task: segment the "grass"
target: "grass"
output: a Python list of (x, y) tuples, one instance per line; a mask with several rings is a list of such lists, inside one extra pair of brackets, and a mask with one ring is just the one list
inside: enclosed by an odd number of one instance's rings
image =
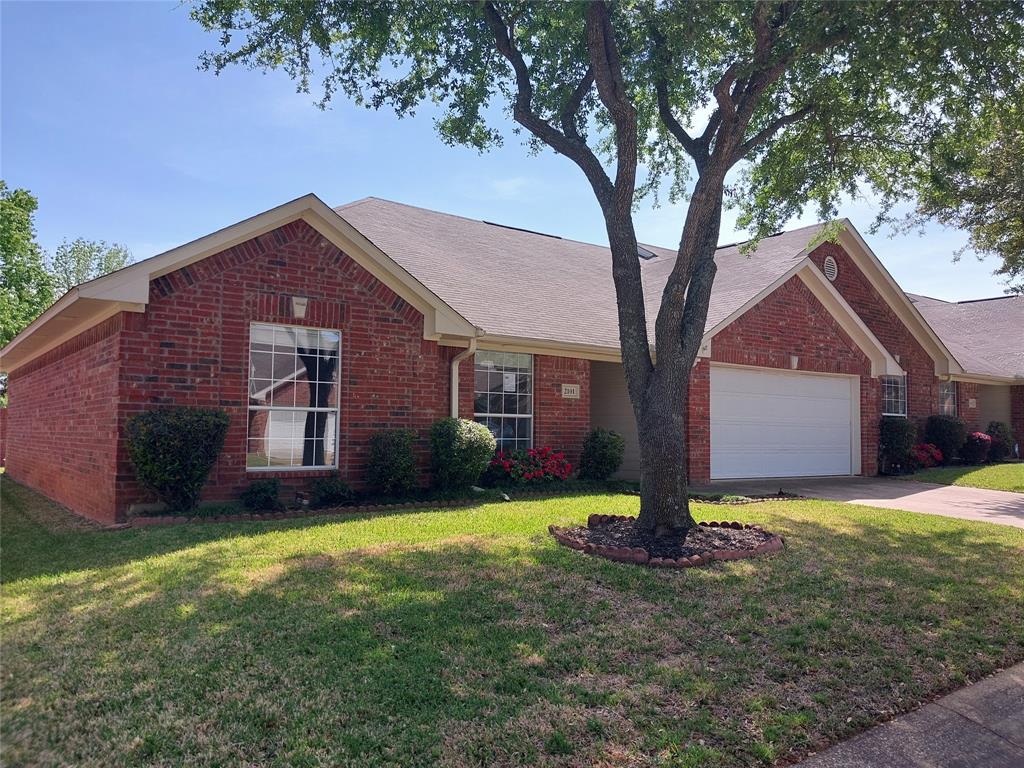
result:
[[(3, 705), (0, 733), (4, 764), (46, 766), (590, 765), (749, 766), (791, 760), (1024, 657), (1024, 530), (810, 500), (749, 505), (728, 513), (785, 535), (790, 549), (778, 556), (674, 573), (612, 563), (555, 546), (545, 526), (580, 522), (591, 512), (636, 513), (636, 496), (604, 494), (346, 518), (178, 526), (109, 532), (92, 529), (12, 482), (1, 484)], [(721, 507), (697, 506), (698, 518), (720, 518)]]
[(976, 466), (961, 466), (937, 467), (920, 471), (909, 477), (915, 481), (1024, 493), (1024, 462), (1015, 462)]

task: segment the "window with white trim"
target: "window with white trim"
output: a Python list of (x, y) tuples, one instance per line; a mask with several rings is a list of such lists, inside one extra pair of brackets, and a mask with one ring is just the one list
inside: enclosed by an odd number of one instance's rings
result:
[(247, 449), (246, 468), (253, 471), (336, 468), (339, 415), (338, 387), (340, 348), (339, 331), (254, 323), (250, 327)]
[(498, 450), (528, 449), (532, 446), (533, 406), (533, 358), (531, 354), (488, 351), (475, 352), (474, 365), (474, 419), (486, 426), (496, 438)]
[(906, 376), (880, 376), (882, 391), (882, 414), (886, 416), (907, 416), (907, 393)]
[(943, 415), (952, 416), (957, 416), (957, 383), (954, 381), (945, 381), (939, 383), (939, 413)]

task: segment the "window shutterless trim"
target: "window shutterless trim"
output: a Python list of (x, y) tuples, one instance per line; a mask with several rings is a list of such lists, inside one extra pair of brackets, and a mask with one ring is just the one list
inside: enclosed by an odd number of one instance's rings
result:
[[(323, 413), (335, 415), (333, 433), (334, 459), (332, 463), (311, 465), (273, 464), (248, 466), (250, 440), (272, 440), (269, 436), (251, 438), (249, 430), (251, 425), (247, 417), (244, 458), (245, 456), (245, 473), (335, 471), (340, 468), (340, 447), (341, 401), (338, 393), (336, 405), (323, 407), (316, 406), (270, 405), (247, 404), (247, 412), (274, 412)], [(303, 383), (329, 384), (338, 389), (341, 381), (340, 370), (342, 359), (342, 333), (340, 329), (253, 320), (249, 322), (248, 354), (249, 374), (245, 379), (246, 401), (251, 400), (253, 337), (253, 328), (260, 326), (266, 329), (336, 334), (338, 338), (335, 354), (337, 358), (334, 375), (336, 380), (324, 382), (317, 380)], [(281, 385), (296, 386), (295, 374), (279, 380), (274, 379), (272, 369), (270, 378), (259, 379), (271, 382), (269, 390)], [(317, 438), (274, 438), (278, 440), (299, 441), (304, 446), (306, 439), (328, 441), (328, 434), (325, 430), (323, 437)], [(271, 342), (272, 350), (256, 350), (271, 355), (286, 354), (277, 351), (275, 342)], [(292, 352), (297, 357), (297, 345)], [(268, 416), (268, 431), (270, 420)]]

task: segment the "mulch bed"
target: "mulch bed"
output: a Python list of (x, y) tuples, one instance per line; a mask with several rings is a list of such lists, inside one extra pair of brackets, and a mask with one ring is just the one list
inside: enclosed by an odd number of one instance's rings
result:
[(635, 517), (602, 515), (590, 515), (587, 527), (563, 528), (550, 525), (549, 530), (559, 543), (570, 548), (621, 562), (629, 562), (657, 567), (683, 568), (707, 564), (717, 560), (730, 560), (747, 558), (779, 551), (784, 547), (783, 538), (754, 525), (747, 525), (737, 522), (702, 522), (687, 532), (686, 536), (655, 538), (652, 533), (637, 528)]

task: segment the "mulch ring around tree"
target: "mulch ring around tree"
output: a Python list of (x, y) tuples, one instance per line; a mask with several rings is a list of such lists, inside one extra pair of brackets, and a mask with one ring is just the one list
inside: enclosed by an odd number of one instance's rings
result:
[(559, 543), (570, 548), (616, 561), (648, 565), (653, 567), (682, 568), (708, 564), (717, 560), (736, 560), (781, 551), (785, 546), (782, 538), (755, 525), (747, 525), (737, 522), (702, 522), (688, 531), (684, 536), (655, 538), (653, 533), (636, 527), (636, 517), (593, 514), (589, 517), (587, 527), (564, 528), (552, 525), (548, 530)]

